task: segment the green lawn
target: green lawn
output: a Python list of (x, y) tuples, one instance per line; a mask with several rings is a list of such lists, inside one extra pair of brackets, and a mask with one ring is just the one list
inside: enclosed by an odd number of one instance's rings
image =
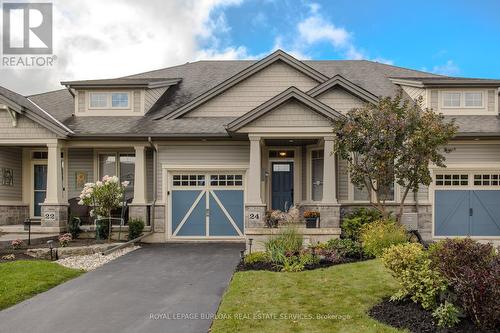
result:
[(78, 276), (84, 272), (67, 268), (52, 262), (44, 261), (21, 260), (19, 261), (9, 262), (0, 264), (0, 310), (8, 307), (20, 302), (37, 294), (45, 291), (61, 283)]
[(401, 332), (371, 319), (365, 312), (385, 296), (391, 295), (397, 288), (397, 283), (384, 268), (378, 259), (363, 262), (333, 266), (329, 268), (295, 273), (281, 273), (262, 271), (237, 272), (224, 296), (216, 318), (213, 324), (211, 332), (376, 332)]

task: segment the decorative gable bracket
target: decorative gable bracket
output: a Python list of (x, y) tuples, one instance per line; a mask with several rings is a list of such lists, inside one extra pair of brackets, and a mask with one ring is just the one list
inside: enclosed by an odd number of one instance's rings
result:
[(11, 110), (8, 106), (4, 104), (0, 104), (0, 110), (4, 110), (8, 113), (12, 120), (12, 125), (13, 127), (17, 127), (17, 113), (13, 110)]

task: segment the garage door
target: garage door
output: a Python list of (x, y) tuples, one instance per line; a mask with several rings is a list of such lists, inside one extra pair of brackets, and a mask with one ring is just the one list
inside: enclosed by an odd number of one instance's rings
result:
[[(438, 175), (436, 178), (436, 186), (442, 188), (434, 192), (434, 232), (436, 236), (466, 236), (489, 237), (500, 236), (500, 190), (491, 189), (500, 186), (500, 175), (487, 173), (475, 173), (473, 174)], [(454, 189), (445, 189), (447, 186)]]
[(234, 238), (243, 237), (244, 223), (244, 186), (242, 173), (225, 173), (217, 172), (203, 173), (173, 173), (170, 178), (171, 190), (171, 223), (172, 237), (217, 238)]

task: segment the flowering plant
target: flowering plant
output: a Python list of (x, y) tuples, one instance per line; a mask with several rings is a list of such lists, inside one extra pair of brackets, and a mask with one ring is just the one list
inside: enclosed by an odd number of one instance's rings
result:
[(24, 244), (23, 240), (19, 239), (15, 239), (17, 240), (12, 240), (11, 245), (13, 249), (17, 249), (24, 245)]
[[(118, 177), (105, 175), (102, 180), (94, 183), (86, 183), (80, 195), (80, 199), (79, 204), (93, 207), (89, 214), (93, 217), (102, 218), (110, 218), (112, 210), (122, 206), (123, 204), (124, 189), (129, 185), (128, 180), (120, 183)], [(109, 230), (111, 230), (111, 219), (109, 219)], [(110, 238), (112, 232), (109, 232), (108, 238)]]
[(61, 235), (58, 237), (59, 242), (61, 247), (66, 247), (72, 239), (72, 235), (70, 233), (66, 233)]
[(309, 218), (316, 218), (320, 217), (320, 212), (314, 211), (304, 211), (304, 218), (308, 219)]

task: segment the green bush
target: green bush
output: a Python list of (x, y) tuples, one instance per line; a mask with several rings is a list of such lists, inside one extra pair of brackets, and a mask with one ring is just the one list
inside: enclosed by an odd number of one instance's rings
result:
[(271, 238), (265, 242), (265, 247), (266, 251), (270, 257), (271, 261), (276, 264), (283, 264), (284, 257), (288, 257), (299, 254), (302, 248), (303, 243), (303, 239), (302, 235), (298, 233), (295, 229), (291, 228), (285, 229), (279, 234)]
[(388, 268), (400, 285), (400, 290), (391, 299), (398, 300), (408, 297), (415, 302), (419, 303), (423, 308), (428, 310), (436, 308), (441, 294), (447, 290), (447, 285), (446, 281), (442, 275), (431, 267), (431, 261), (427, 252), (423, 249), (422, 245), (415, 243), (406, 243), (404, 244), (394, 245), (384, 250), (382, 260), (386, 268)]
[(362, 257), (363, 251), (360, 243), (357, 242), (350, 239), (331, 239), (326, 243), (326, 248), (329, 250), (336, 251), (339, 256), (345, 258), (352, 258), (357, 259)]
[(140, 219), (133, 219), (128, 222), (128, 231), (129, 229), (128, 236), (128, 240), (131, 240), (139, 237), (142, 233), (145, 225), (143, 221)]
[(432, 315), (437, 321), (438, 326), (442, 328), (449, 328), (454, 326), (459, 323), (460, 319), (459, 318), (460, 310), (455, 306), (447, 301), (442, 304), (437, 308), (436, 308)]
[(361, 228), (366, 224), (374, 222), (378, 220), (382, 217), (379, 211), (374, 209), (358, 208), (360, 209), (356, 209), (345, 217), (341, 225), (343, 238), (348, 238), (357, 242), (359, 239)]
[(69, 230), (68, 230), (72, 237), (72, 239), (77, 239), (81, 231), (80, 228), (81, 221), (79, 217), (72, 217), (70, 220), (68, 227)]
[(244, 264), (248, 265), (252, 265), (254, 264), (264, 262), (262, 263), (269, 262), (270, 260), (269, 255), (265, 252), (261, 252), (257, 251), (259, 252), (254, 252), (249, 254), (244, 257)]
[(408, 242), (408, 237), (405, 228), (400, 224), (391, 219), (386, 220), (380, 220), (364, 225), (361, 229), (360, 238), (364, 252), (369, 255), (377, 257), (382, 256), (383, 250), (393, 245), (404, 243)]
[(281, 263), (276, 266), (281, 269), (280, 270), (284, 272), (296, 272), (303, 271), (306, 265), (311, 265), (316, 264), (320, 261), (318, 257), (314, 256), (310, 253), (302, 253), (298, 255), (287, 256), (283, 256)]

